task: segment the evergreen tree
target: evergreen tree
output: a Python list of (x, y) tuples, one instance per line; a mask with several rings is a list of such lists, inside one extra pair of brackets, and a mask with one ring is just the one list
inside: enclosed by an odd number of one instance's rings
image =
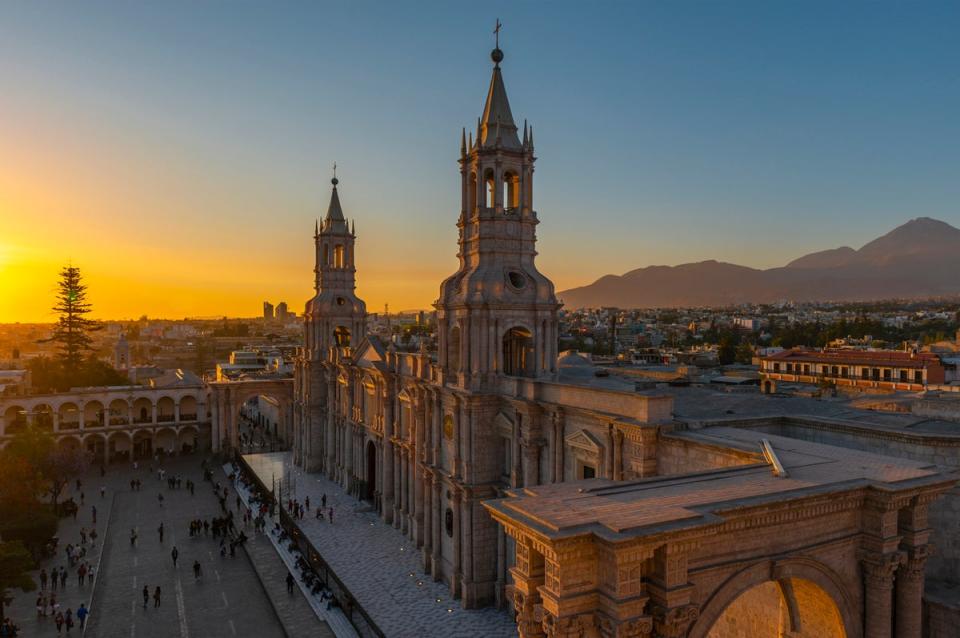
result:
[(58, 322), (51, 337), (45, 341), (58, 343), (58, 359), (68, 377), (76, 375), (79, 371), (86, 352), (91, 350), (92, 339), (88, 333), (101, 328), (100, 324), (86, 317), (91, 311), (92, 305), (86, 301), (86, 285), (83, 283), (79, 267), (68, 266), (61, 269), (57, 303), (52, 309), (59, 314)]
[(31, 555), (21, 542), (17, 541), (11, 542), (0, 541), (0, 623), (5, 616), (5, 606), (12, 600), (12, 589), (19, 589), (24, 592), (32, 591), (37, 587), (29, 573), (35, 566)]

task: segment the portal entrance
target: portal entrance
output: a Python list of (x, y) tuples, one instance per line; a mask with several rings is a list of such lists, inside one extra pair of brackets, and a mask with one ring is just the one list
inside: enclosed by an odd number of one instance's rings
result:
[(366, 449), (366, 481), (364, 498), (372, 502), (375, 500), (376, 492), (377, 470), (376, 472), (377, 455), (376, 444), (372, 441), (368, 441)]

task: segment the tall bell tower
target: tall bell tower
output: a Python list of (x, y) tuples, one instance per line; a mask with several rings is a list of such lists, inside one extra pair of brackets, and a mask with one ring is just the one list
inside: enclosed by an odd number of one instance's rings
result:
[(323, 222), (315, 224), (315, 296), (306, 303), (304, 315), (304, 349), (295, 366), (295, 429), (294, 460), (309, 471), (323, 470), (327, 437), (333, 403), (335, 371), (329, 363), (333, 359), (335, 349), (355, 348), (365, 336), (366, 305), (355, 293), (355, 226), (349, 226), (343, 214), (337, 187), (339, 182), (334, 174), (329, 206)]
[(495, 379), (503, 375), (541, 379), (555, 374), (558, 333), (558, 304), (552, 282), (538, 271), (535, 264), (537, 214), (533, 207), (534, 144), (532, 127), (524, 123), (521, 135), (512, 115), (501, 70), (504, 53), (497, 46), (490, 55), (494, 65), (482, 116), (477, 121), (476, 135), (462, 131), (459, 163), (461, 176), (461, 208), (459, 218), (459, 269), (442, 283), (437, 304), (439, 328), (439, 363), (444, 371), (445, 382), (477, 391), (492, 388)]

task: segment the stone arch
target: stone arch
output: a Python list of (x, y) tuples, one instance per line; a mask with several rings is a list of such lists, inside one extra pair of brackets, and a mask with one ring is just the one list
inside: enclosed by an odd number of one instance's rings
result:
[(180, 421), (195, 421), (198, 417), (198, 402), (195, 396), (189, 395), (181, 397), (179, 404)]
[(132, 407), (133, 409), (133, 422), (138, 424), (151, 423), (153, 419), (153, 404), (150, 399), (143, 397), (139, 397), (134, 400)]
[(26, 409), (19, 405), (10, 405), (4, 412), (4, 433), (8, 435), (16, 433), (27, 427)]
[(92, 455), (94, 459), (104, 459), (104, 462), (108, 461), (105, 454), (106, 444), (106, 438), (103, 434), (97, 433), (92, 433), (84, 436), (82, 440), (82, 445), (87, 452)]
[(535, 363), (534, 348), (534, 335), (530, 329), (521, 325), (516, 325), (505, 330), (501, 340), (502, 344), (502, 370), (505, 375), (529, 377), (534, 376)]
[(106, 444), (107, 448), (106, 457), (111, 460), (130, 459), (133, 451), (131, 434), (128, 432), (117, 431), (109, 434)]
[(103, 427), (105, 417), (103, 404), (98, 400), (92, 400), (85, 403), (83, 409), (83, 415), (84, 427)]
[(147, 429), (140, 429), (133, 432), (131, 437), (132, 441), (132, 451), (134, 459), (147, 459), (153, 456), (155, 448), (154, 441), (154, 433)]
[(46, 403), (38, 403), (32, 408), (34, 426), (41, 430), (48, 432), (53, 432), (53, 418), (54, 412), (52, 407)]
[(129, 425), (130, 405), (127, 400), (120, 398), (116, 398), (111, 400), (108, 406), (108, 423), (111, 425)]
[(518, 174), (512, 171), (505, 171), (503, 178), (503, 205), (504, 209), (511, 210), (516, 209), (520, 207), (520, 182)]
[(162, 396), (157, 400), (156, 407), (156, 422), (173, 422), (175, 419), (175, 402), (173, 398), (169, 396)]
[(484, 205), (488, 208), (492, 208), (495, 206), (497, 186), (494, 171), (491, 169), (487, 169), (484, 173), (484, 191)]
[[(736, 572), (714, 591), (701, 607), (699, 617), (689, 633), (689, 638), (716, 638), (742, 635), (737, 633), (714, 633), (714, 628), (723, 621), (725, 613), (732, 608), (741, 617), (745, 616), (742, 609), (738, 609), (738, 603), (770, 601), (777, 595), (783, 604), (786, 628), (799, 638), (860, 638), (858, 614), (854, 612), (854, 605), (839, 576), (823, 564), (811, 559), (796, 558), (782, 561), (761, 561)], [(834, 631), (826, 631), (824, 627), (831, 627)], [(761, 633), (755, 638), (766, 638)]]
[(477, 195), (478, 191), (477, 174), (475, 170), (470, 173), (467, 189), (468, 192), (467, 197), (467, 208), (466, 212), (468, 216), (472, 216), (477, 206)]
[(75, 430), (79, 428), (81, 419), (81, 415), (77, 404), (71, 401), (67, 401), (60, 404), (58, 408), (58, 426), (59, 430)]
[(178, 438), (177, 433), (172, 427), (164, 427), (157, 430), (154, 435), (153, 440), (153, 445), (156, 450), (161, 451), (166, 454), (173, 454), (177, 452), (177, 442)]
[(198, 436), (199, 433), (197, 428), (193, 426), (188, 426), (181, 428), (177, 435), (177, 439), (178, 449), (182, 452), (189, 452), (195, 450), (197, 446), (199, 437)]

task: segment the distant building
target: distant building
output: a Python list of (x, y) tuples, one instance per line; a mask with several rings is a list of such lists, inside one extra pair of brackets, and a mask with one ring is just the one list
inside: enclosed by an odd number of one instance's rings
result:
[(118, 340), (115, 345), (114, 350), (114, 368), (123, 371), (128, 370), (130, 366), (130, 349), (129, 342), (127, 341), (125, 333), (120, 333)]
[(289, 316), (287, 303), (285, 301), (281, 301), (281, 302), (277, 304), (276, 309), (275, 317), (279, 320), (286, 320)]
[(763, 392), (775, 392), (777, 382), (788, 382), (814, 384), (829, 382), (839, 386), (896, 391), (924, 391), (928, 386), (943, 384), (947, 381), (947, 368), (938, 354), (923, 352), (842, 350), (830, 349), (822, 351), (791, 349), (759, 358)]
[(263, 301), (263, 318), (268, 320), (274, 318), (274, 308), (272, 304), (267, 301)]

